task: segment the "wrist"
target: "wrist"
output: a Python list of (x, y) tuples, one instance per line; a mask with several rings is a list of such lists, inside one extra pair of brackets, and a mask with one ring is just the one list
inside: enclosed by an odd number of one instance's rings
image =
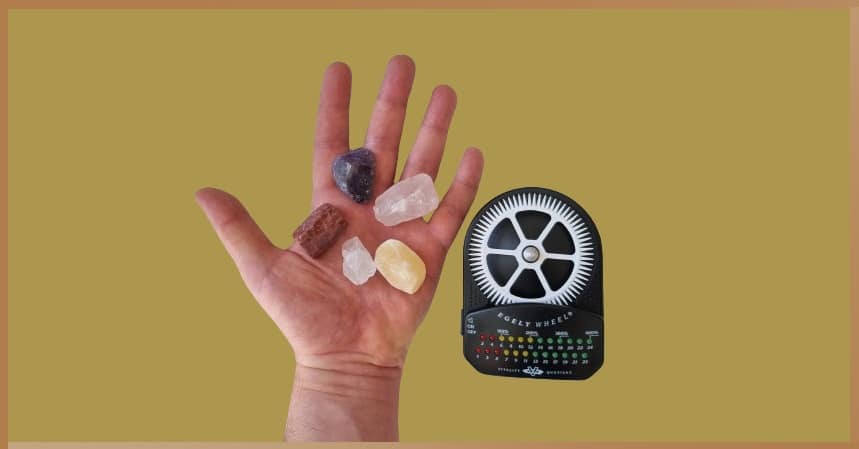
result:
[(356, 357), (345, 355), (314, 357), (301, 357), (296, 366), (290, 406), (285, 435), (286, 440), (381, 441), (396, 441), (398, 437), (398, 423), (397, 419), (399, 388), (402, 370), (399, 366), (388, 367), (371, 364)]
[(396, 401), (396, 394), (399, 390), (402, 370), (401, 366), (384, 366), (368, 362), (360, 357), (347, 354), (338, 354), (319, 357), (302, 357), (297, 360), (294, 381), (294, 388), (300, 388), (344, 397), (385, 402)]

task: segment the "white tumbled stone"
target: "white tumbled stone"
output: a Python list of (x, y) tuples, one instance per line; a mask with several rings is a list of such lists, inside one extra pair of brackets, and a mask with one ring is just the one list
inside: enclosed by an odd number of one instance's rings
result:
[(355, 236), (345, 241), (342, 247), (343, 269), (343, 273), (354, 285), (361, 285), (367, 282), (376, 272), (376, 267), (373, 257), (368, 251), (357, 236)]
[(374, 206), (374, 211), (376, 219), (387, 226), (393, 226), (400, 223), (424, 216), (438, 208), (439, 201), (432, 178), (424, 173), (420, 173), (395, 184), (376, 198)]

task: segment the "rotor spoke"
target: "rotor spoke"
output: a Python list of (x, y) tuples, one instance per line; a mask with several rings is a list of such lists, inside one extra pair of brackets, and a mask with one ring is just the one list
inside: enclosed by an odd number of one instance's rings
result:
[(520, 242), (525, 241), (526, 239), (524, 233), (521, 228), (517, 218), (516, 219), (515, 215), (509, 218), (516, 232)]
[(573, 254), (550, 253), (549, 253), (546, 253), (545, 256), (546, 259), (567, 260), (572, 261), (576, 259), (576, 256)]
[(548, 293), (553, 291), (550, 287), (550, 286), (542, 270), (542, 269), (537, 268), (539, 269), (535, 269), (535, 270), (540, 281), (543, 287), (545, 292)]
[(517, 254), (517, 250), (500, 249), (488, 247), (485, 251), (487, 255), (491, 254), (502, 255), (514, 256), (514, 258)]
[(542, 243), (548, 235), (551, 230), (555, 224), (559, 222), (559, 220), (558, 219), (553, 217), (543, 230), (541, 232), (539, 236), (536, 240)]
[(523, 270), (523, 266), (522, 265), (518, 265), (516, 269), (507, 282), (504, 286), (505, 291), (509, 294), (513, 284), (515, 283), (515, 281), (519, 276)]

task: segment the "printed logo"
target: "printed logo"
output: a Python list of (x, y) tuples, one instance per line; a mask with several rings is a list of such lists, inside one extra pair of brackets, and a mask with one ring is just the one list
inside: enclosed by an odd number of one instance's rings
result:
[(528, 374), (533, 377), (536, 376), (540, 375), (544, 373), (545, 372), (538, 367), (530, 367), (530, 366), (522, 370), (522, 372)]

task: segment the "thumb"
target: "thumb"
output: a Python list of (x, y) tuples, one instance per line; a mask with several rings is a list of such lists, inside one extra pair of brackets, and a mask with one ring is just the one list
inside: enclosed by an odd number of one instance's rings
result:
[(195, 199), (204, 212), (219, 238), (236, 265), (248, 288), (254, 291), (265, 276), (272, 261), (278, 250), (270, 241), (238, 200), (228, 193), (214, 188), (204, 188), (196, 192)]

